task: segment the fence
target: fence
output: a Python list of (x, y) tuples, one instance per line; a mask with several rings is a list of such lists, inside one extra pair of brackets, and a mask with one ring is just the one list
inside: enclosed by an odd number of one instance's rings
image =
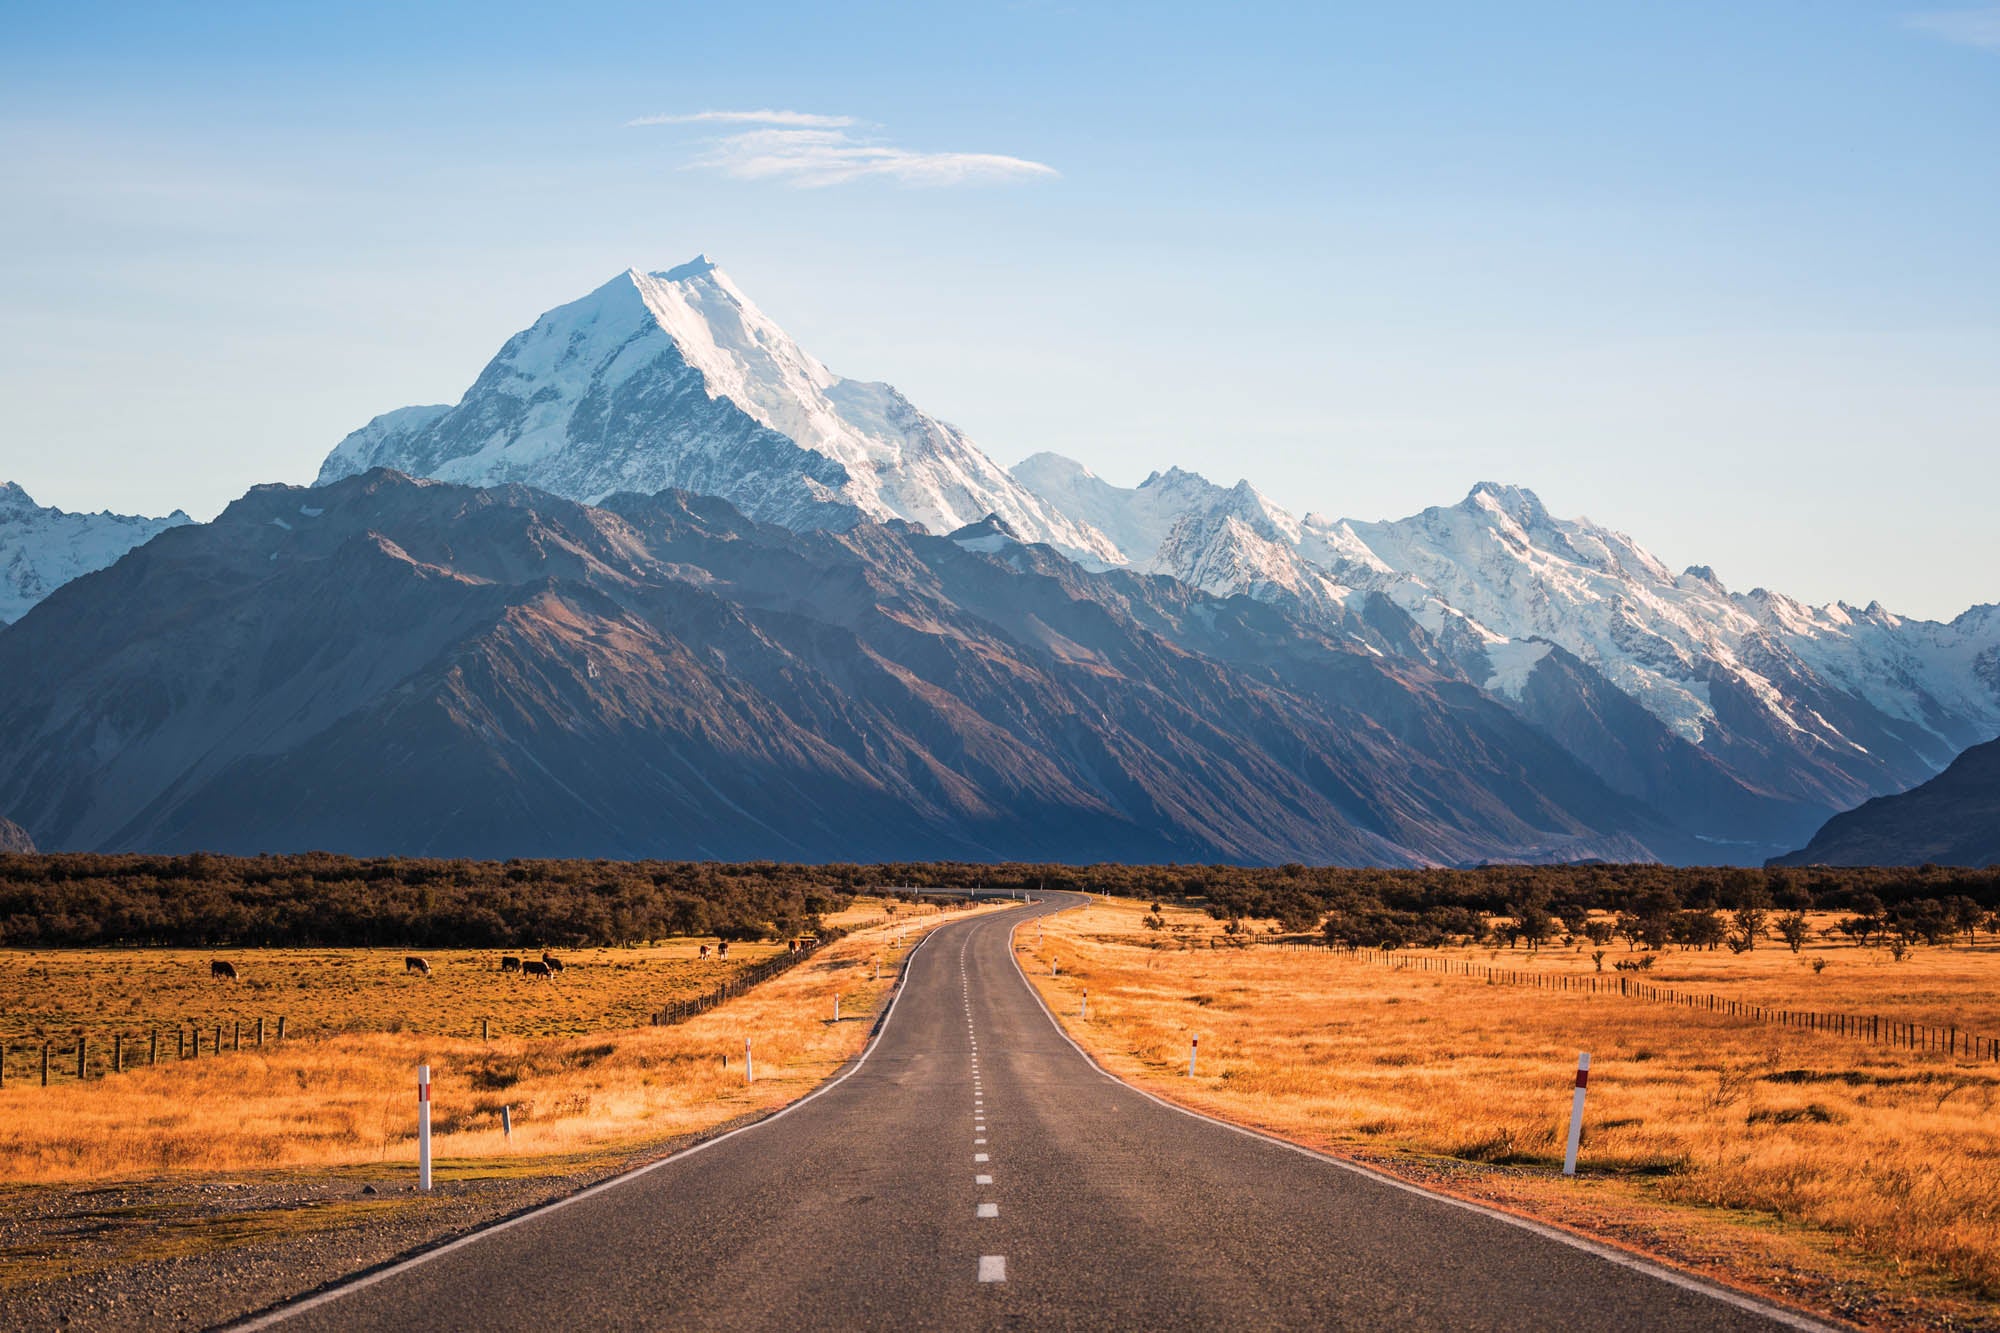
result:
[[(280, 1015), (269, 1028), (264, 1017), (149, 1027), (137, 1033), (119, 1032), (28, 1042), (0, 1040), (0, 1088), (28, 1083), (46, 1086), (53, 1082), (82, 1081), (168, 1061), (198, 1059), (241, 1050), (247, 1041), (253, 1049), (265, 1046), (267, 1038), (282, 1041), (287, 1037), (288, 1018)], [(703, 1013), (806, 960), (828, 944), (853, 932), (891, 923), (896, 919), (884, 916), (822, 931), (816, 943), (796, 952), (781, 953), (758, 962), (698, 996), (672, 1001), (651, 1015), (652, 1025), (669, 1025)], [(483, 1040), (490, 1034), (487, 1020), (481, 1018), (479, 1034)]]
[(169, 1060), (191, 1060), (242, 1049), (247, 1039), (253, 1049), (266, 1045), (267, 1035), (278, 1042), (287, 1039), (287, 1018), (280, 1016), (272, 1029), (264, 1017), (176, 1025), (171, 1028), (152, 1026), (138, 1033), (118, 1031), (94, 1039), (88, 1034), (36, 1042), (0, 1041), (0, 1087), (28, 1081), (45, 1086), (53, 1082), (87, 1080)]
[(1464, 976), (1504, 984), (1598, 997), (1616, 996), (1735, 1017), (1748, 1021), (1955, 1057), (2000, 1062), (2000, 1039), (1960, 1031), (1955, 1025), (1935, 1026), (1865, 1015), (1769, 1008), (1723, 997), (1687, 992), (1626, 977), (1550, 975), (1490, 966), (1448, 958), (1413, 955), (1328, 942), (1291, 940), (1267, 942), (1267, 948), (1328, 951), (1395, 970)]

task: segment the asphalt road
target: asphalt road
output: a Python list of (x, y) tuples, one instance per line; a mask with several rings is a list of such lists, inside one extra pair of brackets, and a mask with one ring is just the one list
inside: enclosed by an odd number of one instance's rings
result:
[(1165, 1107), (1101, 1073), (1055, 1027), (1012, 961), (1008, 934), (1020, 921), (1073, 903), (1056, 894), (1046, 903), (943, 926), (912, 954), (901, 991), (873, 1046), (838, 1082), (779, 1116), (580, 1198), (276, 1315), (284, 1330), (414, 1329), (1335, 1328), (1378, 1329), (1769, 1329), (1785, 1326), (1777, 1312), (1696, 1286)]

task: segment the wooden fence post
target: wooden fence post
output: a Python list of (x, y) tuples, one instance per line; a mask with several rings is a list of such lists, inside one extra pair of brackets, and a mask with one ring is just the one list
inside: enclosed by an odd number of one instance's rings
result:
[(260, 1049), (264, 1046), (265, 1028), (265, 1020), (261, 1015), (256, 1021), (255, 1044)]
[(41, 1064), (41, 1085), (47, 1087), (49, 1079), (50, 1043), (45, 1040), (42, 1047)]
[(85, 1081), (87, 1074), (86, 1066), (87, 1052), (87, 1038), (79, 1033), (77, 1053), (77, 1078), (79, 1082)]
[(286, 1017), (281, 1015), (278, 1020), (277, 1035), (277, 1040), (281, 1042), (285, 1040), (286, 1034)]
[(115, 1033), (114, 1038), (114, 1050), (113, 1073), (122, 1074), (122, 1033)]

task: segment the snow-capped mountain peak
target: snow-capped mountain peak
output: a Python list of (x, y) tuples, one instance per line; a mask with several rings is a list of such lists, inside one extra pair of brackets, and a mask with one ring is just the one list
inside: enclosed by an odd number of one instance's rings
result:
[(1043, 503), (955, 428), (924, 413), (889, 385), (841, 378), (797, 344), (704, 255), (660, 272), (630, 269), (578, 301), (551, 311), (506, 344), (459, 403), (445, 410), (411, 409), (375, 420), (336, 447), (319, 474), (322, 484), (376, 465), (479, 486), (519, 481), (590, 503), (618, 490), (653, 491), (672, 485), (722, 495), (759, 518), (804, 528), (836, 522), (825, 507), (878, 519), (901, 518), (946, 533), (996, 512), (1028, 540), (1048, 542), (1075, 558), (1097, 565), (1119, 562), (1118, 548), (1102, 534)]
[(121, 515), (109, 512), (75, 513), (37, 504), (23, 487), (11, 481), (0, 483), (0, 626), (13, 622), (64, 582), (106, 567), (163, 530), (193, 521), (179, 509), (164, 518)]

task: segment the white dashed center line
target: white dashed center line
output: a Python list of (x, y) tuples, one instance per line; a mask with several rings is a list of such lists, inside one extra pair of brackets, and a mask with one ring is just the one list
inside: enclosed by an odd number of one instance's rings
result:
[(1006, 1261), (1004, 1256), (994, 1255), (981, 1256), (978, 1262), (978, 1281), (982, 1283), (996, 1283), (1006, 1281)]
[(997, 1218), (999, 1214), (997, 1203), (981, 1203), (977, 1205), (976, 1216), (980, 1218)]
[(975, 1175), (975, 1185), (991, 1185), (993, 1182), (993, 1176), (985, 1174)]
[[(989, 1155), (985, 1153), (978, 1153), (974, 1154), (974, 1163), (986, 1163), (989, 1159)], [(977, 1140), (976, 1142), (984, 1143), (984, 1140)]]

